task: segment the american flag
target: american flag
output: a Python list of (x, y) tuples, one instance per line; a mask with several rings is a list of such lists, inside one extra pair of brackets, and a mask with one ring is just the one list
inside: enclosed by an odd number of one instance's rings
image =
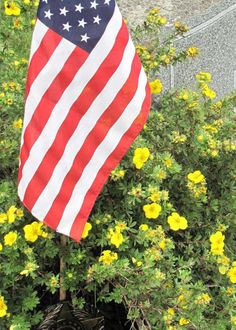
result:
[(76, 241), (80, 240), (84, 227), (97, 197), (111, 172), (119, 163), (142, 128), (147, 118), (150, 106), (150, 91), (147, 79), (115, 0), (41, 0), (38, 10), (36, 25), (33, 33), (26, 89), (25, 111), (21, 145), (18, 184), (18, 194), (24, 204), (36, 218), (58, 232), (71, 237)]

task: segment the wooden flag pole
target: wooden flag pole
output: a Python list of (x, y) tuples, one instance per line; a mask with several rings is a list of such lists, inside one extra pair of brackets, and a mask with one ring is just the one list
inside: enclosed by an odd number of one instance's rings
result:
[[(62, 254), (60, 258), (60, 286), (59, 297), (60, 301), (62, 301), (66, 300), (66, 291), (64, 287), (64, 273), (66, 266), (65, 258), (63, 254)], [(66, 245), (66, 237), (65, 235), (61, 235), (60, 239), (60, 243), (62, 250)]]

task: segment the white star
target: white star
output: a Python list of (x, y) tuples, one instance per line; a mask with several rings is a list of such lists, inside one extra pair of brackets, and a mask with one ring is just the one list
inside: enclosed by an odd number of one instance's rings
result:
[(42, 0), (43, 2), (48, 3), (48, 0)]
[(84, 17), (82, 20), (78, 20), (79, 24), (78, 26), (82, 26), (83, 28), (86, 26), (84, 25), (88, 23), (84, 21)]
[(81, 41), (85, 41), (87, 44), (87, 40), (91, 38), (87, 36), (87, 33), (83, 34), (85, 35), (81, 35)]
[(72, 26), (69, 25), (69, 22), (65, 23), (67, 24), (63, 24), (63, 30), (65, 30), (69, 31)]
[(111, 0), (105, 0), (104, 3), (105, 4), (109, 5)]
[(64, 8), (60, 8), (60, 15), (62, 15), (66, 16), (66, 14), (68, 11), (65, 6)]
[(99, 4), (95, 2), (97, 1), (95, 0), (94, 1), (89, 3), (91, 4), (90, 8), (92, 8), (96, 9), (96, 8), (98, 5)]
[(93, 23), (101, 24), (100, 23), (101, 17), (100, 19), (99, 15), (95, 16), (97, 17), (93, 17), (94, 21)]
[(84, 9), (84, 6), (83, 8), (80, 2), (79, 5), (75, 5), (76, 9), (75, 11), (79, 11), (81, 14), (82, 9)]
[(45, 18), (47, 18), (51, 19), (51, 16), (54, 15), (54, 14), (50, 12), (50, 8), (48, 11), (44, 11), (45, 15)]

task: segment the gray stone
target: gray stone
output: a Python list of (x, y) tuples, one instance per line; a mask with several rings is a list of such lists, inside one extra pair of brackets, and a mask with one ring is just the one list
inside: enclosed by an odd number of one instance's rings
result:
[(155, 7), (161, 8), (161, 13), (166, 16), (171, 24), (174, 20), (179, 19), (185, 23), (190, 27), (190, 31), (182, 38), (175, 41), (174, 45), (179, 49), (184, 49), (192, 46), (200, 48), (200, 55), (197, 59), (191, 60), (183, 64), (179, 64), (175, 67), (169, 67), (160, 73), (166, 88), (175, 87), (173, 88), (181, 87), (192, 86), (196, 83), (194, 77), (197, 72), (203, 71), (212, 72), (213, 80), (212, 88), (215, 89), (219, 97), (229, 93), (236, 87), (236, 0), (194, 0), (161, 0), (157, 2), (151, 0), (147, 1), (139, 0), (120, 0), (119, 2), (122, 13), (127, 18), (131, 25), (139, 23), (144, 19), (146, 13), (150, 8)]

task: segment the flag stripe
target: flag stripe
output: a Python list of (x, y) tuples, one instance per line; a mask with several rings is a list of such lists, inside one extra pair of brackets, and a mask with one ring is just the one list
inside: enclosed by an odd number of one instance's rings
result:
[(55, 78), (62, 69), (65, 62), (71, 54), (75, 48), (75, 45), (65, 39), (61, 39), (59, 44), (46, 64), (36, 78), (31, 86), (29, 94), (26, 100), (25, 109), (25, 129), (32, 118), (34, 112), (38, 105), (41, 99)]
[[(60, 35), (49, 29), (47, 29), (45, 34), (41, 36), (40, 40), (35, 41), (40, 43), (34, 53), (32, 53), (32, 58), (30, 61), (28, 71), (31, 74), (28, 74), (27, 79), (25, 94), (25, 99), (28, 96), (30, 88), (34, 81), (48, 61), (59, 44), (62, 39)], [(42, 26), (46, 28), (47, 27), (38, 20), (36, 24), (41, 27), (43, 27)], [(36, 37), (37, 39), (37, 33), (36, 35), (35, 39)], [(41, 29), (44, 30), (46, 29)]]
[(66, 61), (62, 69), (56, 77), (48, 89), (45, 93), (37, 107), (34, 112), (30, 122), (26, 128), (24, 134), (24, 143), (21, 149), (21, 164), (19, 170), (19, 176), (18, 178), (20, 182), (22, 174), (22, 169), (25, 163), (28, 158), (30, 151), (32, 147), (37, 140), (40, 135), (52, 112), (55, 105), (59, 100), (63, 93), (64, 89), (66, 89), (70, 83), (88, 55), (88, 53), (77, 47), (76, 47), (72, 53)]
[(78, 242), (80, 241), (83, 231), (86, 222), (96, 199), (107, 179), (110, 173), (117, 165), (121, 160), (123, 156), (128, 150), (130, 146), (140, 132), (140, 127), (143, 127), (146, 121), (149, 112), (150, 106), (150, 92), (149, 83), (146, 86), (146, 96), (140, 113), (128, 130), (123, 136), (116, 148), (109, 156), (106, 160), (104, 164), (100, 169), (92, 185), (85, 196), (84, 200), (79, 212), (74, 220), (69, 234), (72, 238)]
[[(108, 57), (103, 62), (94, 76), (89, 82), (82, 93), (72, 107), (68, 115), (58, 131), (56, 138), (46, 154), (40, 165), (28, 185), (24, 197), (24, 201), (28, 208), (32, 208), (48, 182), (57, 163), (60, 159), (65, 149), (66, 145), (76, 128), (82, 116), (88, 109), (91, 104), (104, 87), (112, 74), (113, 74), (119, 65), (125, 48), (129, 39), (128, 32), (124, 22), (117, 38), (120, 42), (116, 42)], [(46, 122), (41, 118), (42, 126)], [(42, 105), (40, 112), (44, 107)], [(73, 58), (77, 59), (77, 55)], [(40, 118), (35, 121), (37, 123)], [(53, 92), (54, 94), (54, 88), (52, 88)], [(33, 124), (31, 122), (30, 128)], [(90, 93), (92, 89), (93, 93)], [(30, 131), (29, 134), (33, 134)]]
[(140, 113), (140, 104), (142, 104), (145, 98), (145, 87), (147, 80), (144, 72), (142, 69), (139, 78), (139, 86), (133, 98), (117, 121), (111, 128), (103, 141), (96, 150), (83, 172), (79, 180), (76, 184), (71, 197), (65, 208), (63, 215), (57, 228), (57, 231), (69, 235), (74, 221), (83, 204), (84, 198), (94, 181), (100, 169), (109, 156), (115, 149), (126, 132), (130, 127), (130, 123), (132, 123)]
[(39, 20), (37, 18), (36, 23), (34, 29), (31, 45), (30, 57), (29, 61), (31, 61), (33, 57), (33, 56), (38, 49), (41, 43), (44, 36), (48, 30), (48, 27)]
[[(45, 222), (50, 224), (55, 230), (63, 213), (64, 206), (69, 200), (73, 191), (75, 184), (80, 178), (84, 169), (93, 155), (97, 148), (106, 136), (111, 126), (113, 126), (127, 106), (130, 102), (137, 88), (138, 80), (140, 69), (140, 62), (137, 56), (135, 56), (133, 61), (130, 75), (120, 91), (115, 98), (112, 103), (100, 118), (93, 129), (89, 134), (83, 145), (75, 157), (73, 163), (62, 184), (61, 188), (48, 213), (44, 218)], [(124, 98), (124, 96), (127, 89), (129, 92)], [(64, 201), (62, 206), (61, 199)]]
[[(77, 73), (71, 83), (65, 91), (59, 101), (55, 106), (51, 115), (40, 136), (31, 149), (29, 158), (27, 160), (22, 171), (22, 177), (18, 186), (18, 192), (21, 199), (24, 199), (25, 191), (34, 174), (54, 140), (59, 128), (65, 119), (71, 107), (83, 90), (86, 85), (96, 72), (101, 64), (112, 49), (117, 35), (122, 25), (122, 18), (118, 9), (117, 15), (114, 16), (114, 20), (109, 22), (105, 32), (100, 41), (91, 53), (83, 65)], [(57, 62), (55, 58), (54, 66), (57, 66)], [(27, 176), (23, 174), (27, 172)]]
[(52, 177), (37, 201), (33, 208), (33, 212), (40, 218), (44, 218), (48, 212), (51, 203), (55, 198), (59, 191), (64, 178), (72, 165), (77, 152), (80, 150), (85, 140), (90, 132), (96, 124), (97, 121), (115, 97), (127, 79), (129, 75), (133, 58), (135, 54), (135, 49), (130, 38), (127, 45), (120, 65), (102, 91), (97, 97), (81, 119), (74, 133), (68, 142), (63, 156), (55, 168)]

